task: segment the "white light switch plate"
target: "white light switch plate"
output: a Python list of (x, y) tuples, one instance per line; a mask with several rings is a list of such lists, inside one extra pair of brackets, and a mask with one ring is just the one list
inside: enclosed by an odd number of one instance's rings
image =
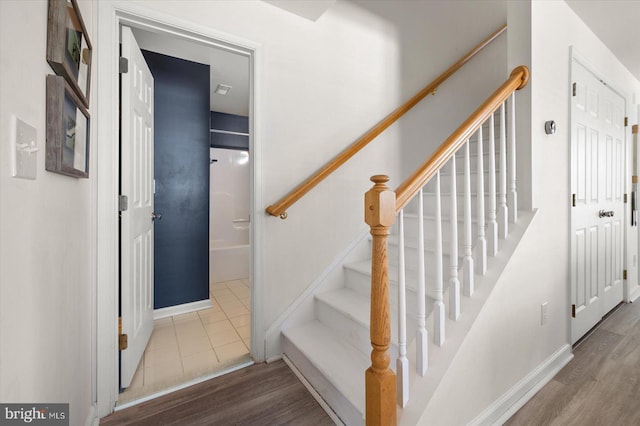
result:
[(14, 132), (13, 138), (13, 171), (12, 176), (25, 179), (36, 179), (38, 143), (37, 142), (37, 132), (36, 128), (31, 126), (18, 118), (14, 116), (14, 124), (13, 128)]

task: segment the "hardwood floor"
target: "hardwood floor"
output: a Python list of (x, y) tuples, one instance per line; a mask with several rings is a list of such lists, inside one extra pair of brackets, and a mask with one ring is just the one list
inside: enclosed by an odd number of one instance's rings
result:
[(190, 387), (120, 411), (101, 419), (100, 426), (120, 425), (283, 425), (334, 425), (332, 421), (316, 401), (283, 361), (278, 361), (270, 364), (258, 364)]
[(562, 370), (505, 424), (510, 426), (523, 425), (640, 425), (640, 303), (623, 305), (609, 316), (594, 332), (574, 349), (574, 359)]
[[(562, 370), (505, 424), (510, 426), (529, 425), (578, 425), (582, 426), (601, 425), (640, 425), (640, 303), (623, 305), (609, 316), (594, 332), (574, 349), (574, 359)], [(191, 387), (115, 413), (101, 420), (103, 426), (124, 425), (333, 425), (331, 420), (282, 360), (271, 364), (259, 364)]]

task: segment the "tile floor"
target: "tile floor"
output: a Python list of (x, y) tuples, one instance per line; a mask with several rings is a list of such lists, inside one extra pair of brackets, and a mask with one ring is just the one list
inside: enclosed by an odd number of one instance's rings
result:
[(161, 390), (187, 381), (249, 360), (250, 336), (250, 300), (249, 279), (244, 279), (211, 284), (211, 294), (212, 308), (156, 320), (154, 324), (154, 330), (131, 384), (119, 397), (118, 404), (123, 404)]

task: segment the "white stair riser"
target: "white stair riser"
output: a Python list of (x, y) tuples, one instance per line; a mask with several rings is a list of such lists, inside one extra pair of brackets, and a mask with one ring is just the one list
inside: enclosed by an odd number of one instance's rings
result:
[(312, 386), (321, 396), (346, 425), (364, 425), (364, 420), (363, 415), (357, 407), (336, 388), (295, 345), (285, 335), (283, 338), (283, 351)]
[[(435, 216), (436, 195), (431, 193), (424, 193), (424, 212), (425, 216)], [(441, 194), (441, 214), (444, 222), (445, 217), (448, 220), (450, 213), (450, 194)], [(457, 198), (457, 210), (458, 218), (464, 218), (464, 195), (458, 193)], [(478, 197), (474, 192), (471, 196), (471, 214), (474, 221), (477, 214), (477, 203)], [(489, 211), (488, 194), (485, 194), (484, 200), (485, 216), (487, 216)]]
[[(352, 269), (345, 268), (345, 282), (347, 287), (367, 297), (370, 297), (371, 279), (370, 272), (368, 275)], [(408, 271), (406, 278), (407, 287), (406, 289), (407, 311), (408, 317), (415, 317), (418, 311), (417, 306), (417, 294), (415, 290), (417, 287), (417, 278), (415, 272)], [(427, 314), (430, 313), (433, 300), (432, 296), (435, 292), (435, 286), (434, 279), (427, 269), (426, 274)], [(389, 284), (390, 286), (390, 304), (393, 308), (398, 306), (398, 295), (397, 276), (390, 276)], [(449, 271), (445, 270), (443, 276), (443, 291), (448, 290)]]
[[(405, 241), (407, 245), (415, 247), (417, 245), (418, 235), (418, 219), (414, 217), (407, 217), (405, 220)], [(430, 251), (434, 251), (433, 247), (427, 247), (426, 242), (435, 240), (436, 230), (435, 220), (430, 218), (425, 218), (424, 223), (425, 249)], [(450, 236), (450, 221), (447, 219), (442, 219), (442, 232), (443, 248), (449, 246)], [(458, 220), (458, 246), (460, 254), (463, 247), (464, 237), (464, 233), (463, 220)], [(472, 232), (474, 243), (477, 233), (477, 225), (472, 222)], [(397, 228), (394, 226), (391, 231), (392, 235), (397, 235)]]
[[(441, 174), (441, 191), (443, 194), (451, 192), (451, 187), (450, 176), (447, 174)], [(461, 194), (464, 187), (464, 175), (458, 171), (456, 178), (456, 187), (457, 193)], [(489, 182), (488, 162), (483, 165), (485, 169), (484, 174), (484, 187), (485, 193), (488, 193), (490, 187)], [(435, 193), (435, 179), (432, 179), (424, 187), (426, 193)], [(476, 179), (477, 173), (474, 172), (471, 176), (472, 193), (476, 193)], [(497, 189), (497, 184), (499, 177), (499, 171), (496, 174), (496, 191)]]
[[(391, 236), (388, 245), (390, 264), (397, 264), (396, 260), (398, 251), (397, 236)], [(408, 244), (406, 241), (405, 246), (405, 259), (413, 258), (417, 258), (417, 248), (415, 243)], [(435, 254), (435, 244), (433, 241), (425, 240), (425, 257), (427, 253), (431, 254)], [(449, 256), (451, 251), (449, 242), (443, 243), (443, 255)], [(462, 242), (458, 240), (458, 256), (460, 257), (462, 252), (463, 246)], [(395, 255), (392, 255), (392, 250)], [(410, 249), (412, 252), (408, 253)]]
[[(336, 332), (342, 340), (347, 342), (366, 356), (370, 356), (371, 350), (370, 333), (368, 323), (366, 326), (359, 323), (350, 318), (341, 311), (328, 304), (321, 300), (316, 299), (315, 303), (316, 317), (322, 323)], [(392, 342), (389, 351), (391, 359), (396, 359), (398, 355), (397, 336)], [(395, 371), (395, 364), (390, 367)], [(394, 336), (397, 334), (392, 332)]]
[[(407, 270), (417, 270), (419, 265), (418, 258), (418, 249), (411, 247), (405, 247), (405, 266)], [(390, 244), (388, 246), (388, 255), (389, 265), (398, 266), (399, 260), (398, 246)], [(425, 251), (425, 271), (435, 271), (436, 265), (436, 254), (430, 251)], [(447, 275), (450, 267), (450, 257), (448, 253), (445, 254), (443, 249), (443, 271), (445, 276)], [(461, 264), (461, 259), (459, 255), (458, 264)]]
[[(470, 156), (469, 154), (470, 166), (471, 178), (472, 186), (475, 179), (474, 175), (478, 172), (477, 161), (477, 149), (474, 143), (470, 147)], [(464, 177), (464, 155), (463, 151), (459, 151), (456, 155), (456, 167), (458, 174), (462, 174)], [(489, 158), (490, 154), (486, 151), (483, 155), (483, 169), (488, 171), (489, 162)], [(499, 164), (499, 154), (495, 153), (494, 156), (497, 168)], [(444, 169), (448, 175), (448, 170), (451, 167), (447, 165)]]

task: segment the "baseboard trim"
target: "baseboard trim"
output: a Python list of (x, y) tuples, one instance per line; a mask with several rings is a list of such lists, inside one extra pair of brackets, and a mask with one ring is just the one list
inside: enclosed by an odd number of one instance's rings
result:
[(188, 313), (210, 308), (211, 306), (211, 299), (204, 299), (204, 300), (182, 304), (158, 309), (154, 310), (154, 320), (160, 319), (172, 316)]
[(99, 424), (99, 419), (97, 416), (97, 409), (96, 404), (92, 404), (89, 410), (89, 412), (86, 418), (85, 422), (85, 426), (98, 426)]
[(468, 424), (472, 425), (502, 425), (539, 391), (543, 387), (573, 358), (570, 345), (566, 344), (561, 347), (542, 363), (516, 384)]
[(168, 388), (140, 398), (115, 407), (113, 411), (116, 412), (166, 395), (206, 381), (225, 375), (250, 366), (254, 364), (254, 360), (252, 360), (236, 365), (234, 365), (216, 372), (192, 379), (184, 383), (177, 385)]
[(286, 355), (283, 355), (282, 358), (287, 365), (319, 404), (331, 419), (337, 426), (345, 426), (344, 424), (336, 414), (322, 397), (315, 389), (311, 384), (289, 359)]
[(270, 357), (264, 362), (269, 363), (270, 363), (278, 361), (282, 359), (283, 358), (283, 354), (281, 354), (274, 356)]
[(635, 303), (640, 296), (640, 286), (636, 286), (634, 290), (632, 290), (630, 295), (629, 296), (629, 303)]

